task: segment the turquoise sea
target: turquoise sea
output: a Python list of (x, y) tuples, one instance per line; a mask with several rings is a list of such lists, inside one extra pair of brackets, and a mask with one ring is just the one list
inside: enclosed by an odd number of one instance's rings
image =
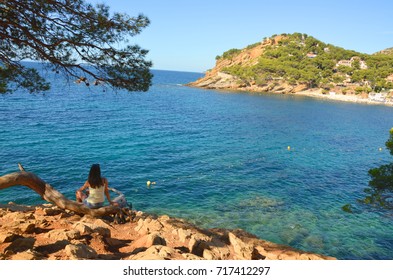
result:
[[(123, 191), (136, 210), (184, 218), (202, 227), (242, 228), (263, 239), (292, 246), (296, 248), (332, 256), (342, 259), (393, 259), (393, 212), (367, 207), (357, 203), (369, 181), (367, 170), (393, 160), (384, 146), (393, 123), (393, 107), (353, 104), (284, 95), (238, 93), (190, 88), (183, 85), (196, 79), (203, 74), (155, 70), (152, 89), (145, 93), (112, 92), (101, 87), (88, 87), (71, 82), (48, 72), (52, 87), (49, 93), (36, 95), (20, 92), (0, 96), (0, 176), (18, 170), (17, 163), (22, 163), (27, 170), (34, 172), (68, 197), (73, 199), (75, 190), (83, 184), (92, 163), (100, 163), (104, 177), (108, 178), (111, 186)], [(37, 194), (25, 187), (16, 187), (0, 191), (0, 203), (40, 204), (44, 202)], [(340, 207), (350, 202), (356, 210), (354, 215), (344, 212)], [(145, 184), (148, 180), (157, 183), (150, 188)]]

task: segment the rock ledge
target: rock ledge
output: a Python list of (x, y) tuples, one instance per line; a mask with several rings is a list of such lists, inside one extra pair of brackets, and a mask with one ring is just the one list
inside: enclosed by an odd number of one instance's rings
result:
[(132, 211), (133, 217), (124, 224), (115, 224), (111, 219), (99, 219), (86, 216), (82, 217), (69, 211), (60, 209), (49, 204), (31, 207), (12, 204), (0, 205), (0, 260), (38, 260), (42, 259), (61, 260), (79, 259), (166, 260), (309, 260), (326, 260), (334, 258), (312, 253), (300, 251), (287, 246), (275, 244), (258, 238), (242, 230), (213, 229), (207, 230), (199, 228), (181, 219), (173, 218), (165, 215), (159, 217), (140, 212)]

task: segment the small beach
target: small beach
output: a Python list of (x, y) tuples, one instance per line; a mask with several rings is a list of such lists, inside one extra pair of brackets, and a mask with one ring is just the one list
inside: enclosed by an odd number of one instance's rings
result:
[(296, 95), (296, 96), (300, 95), (305, 96), (322, 99), (334, 101), (347, 102), (364, 104), (379, 105), (393, 106), (393, 102), (391, 101), (378, 101), (372, 100), (369, 98), (364, 98), (356, 95), (350, 94), (346, 95), (340, 94), (321, 94), (322, 90), (320, 89), (311, 89), (307, 90), (294, 93), (288, 93), (291, 95)]

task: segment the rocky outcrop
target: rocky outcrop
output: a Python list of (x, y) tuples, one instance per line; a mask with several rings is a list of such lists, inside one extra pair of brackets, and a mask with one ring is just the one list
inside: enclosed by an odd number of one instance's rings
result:
[[(255, 93), (268, 93), (304, 95), (320, 98), (354, 102), (393, 105), (393, 78), (389, 75), (385, 75), (392, 70), (387, 68), (372, 75), (377, 75), (379, 79), (367, 77), (364, 71), (368, 68), (366, 58), (372, 62), (371, 56), (359, 53), (355, 55), (352, 51), (344, 51), (348, 60), (342, 60), (342, 50), (338, 51), (337, 47), (319, 41), (305, 34), (294, 33), (290, 34), (274, 35), (270, 38), (266, 38), (262, 41), (240, 50), (234, 49), (224, 52), (222, 56), (216, 57), (216, 64), (214, 68), (205, 72), (205, 76), (186, 85), (193, 87), (218, 90)], [(378, 53), (386, 56), (379, 59), (388, 65), (392, 61), (390, 48)], [(383, 94), (374, 93), (383, 90)], [(379, 85), (374, 81), (379, 80)]]
[(308, 88), (306, 84), (290, 85), (286, 80), (278, 79), (258, 85), (254, 82), (248, 82), (241, 79), (233, 75), (228, 74), (223, 72), (216, 72), (215, 76), (208, 72), (206, 76), (194, 82), (188, 84), (188, 86), (219, 90), (229, 90), (236, 91), (257, 92), (264, 93), (266, 92), (282, 94), (295, 93), (301, 92), (307, 90)]
[(241, 230), (212, 229), (208, 230), (202, 229), (181, 219), (172, 218), (166, 215), (158, 217), (140, 212), (133, 212), (134, 216), (124, 224), (115, 224), (111, 218), (99, 219), (86, 216), (81, 216), (67, 210), (63, 210), (51, 205), (42, 205), (34, 207), (25, 207), (18, 205), (9, 204), (0, 206), (0, 259), (22, 259), (26, 260), (47, 259), (115, 259), (144, 260), (206, 260), (283, 260), (287, 259), (314, 260), (335, 259), (327, 256), (300, 251), (287, 246), (276, 244), (259, 239), (255, 236)]
[(225, 90), (245, 91), (252, 92), (292, 93), (294, 93), (302, 91), (308, 88), (306, 84), (296, 85), (291, 85), (282, 79), (275, 79), (265, 83), (266, 84), (257, 84), (253, 82), (246, 81), (234, 75), (225, 73), (225, 69), (233, 66), (246, 67), (255, 65), (258, 63), (258, 59), (262, 56), (266, 48), (267, 47), (277, 45), (285, 36), (278, 35), (274, 39), (268, 38), (259, 43), (241, 50), (235, 55), (228, 57), (222, 57), (216, 60), (216, 64), (214, 68), (206, 72), (204, 77), (201, 78), (194, 82), (189, 83), (188, 86), (195, 87), (199, 87), (208, 89)]
[(375, 53), (373, 54), (382, 54), (389, 55), (393, 55), (393, 46), (392, 48), (388, 48)]

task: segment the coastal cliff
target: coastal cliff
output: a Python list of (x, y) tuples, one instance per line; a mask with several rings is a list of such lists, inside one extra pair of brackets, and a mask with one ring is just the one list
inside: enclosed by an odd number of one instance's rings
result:
[(345, 95), (344, 101), (362, 101), (393, 103), (393, 55), (389, 49), (370, 55), (348, 50), (324, 43), (306, 34), (296, 33), (275, 35), (243, 49), (231, 49), (216, 57), (216, 64), (214, 68), (206, 72), (205, 76), (194, 82), (187, 84), (190, 86), (211, 89), (256, 92), (265, 92), (287, 94), (306, 94), (314, 96), (329, 97), (336, 100)]
[(116, 224), (110, 218), (102, 219), (79, 215), (67, 210), (63, 210), (50, 204), (35, 206), (23, 206), (10, 203), (6, 205), (0, 205), (0, 260), (35, 260), (46, 259), (57, 260), (80, 259), (100, 259), (109, 260), (113, 259), (134, 260), (260, 260), (327, 260), (335, 258), (302, 251), (283, 245), (276, 244), (262, 240), (242, 230), (211, 229), (207, 230), (198, 227), (183, 220), (165, 216), (156, 216), (134, 211), (132, 215), (125, 224)]

